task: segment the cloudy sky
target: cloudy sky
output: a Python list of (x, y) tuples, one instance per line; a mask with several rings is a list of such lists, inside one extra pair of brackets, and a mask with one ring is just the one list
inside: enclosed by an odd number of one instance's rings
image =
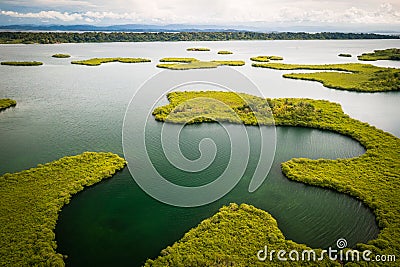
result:
[(191, 24), (236, 26), (241, 25), (260, 27), (299, 27), (303, 26), (348, 27), (366, 29), (395, 30), (400, 28), (400, 0), (337, 0), (333, 1), (319, 0), (193, 0), (58, 0), (0, 0), (0, 25), (15, 24), (90, 24), (97, 25), (128, 24)]

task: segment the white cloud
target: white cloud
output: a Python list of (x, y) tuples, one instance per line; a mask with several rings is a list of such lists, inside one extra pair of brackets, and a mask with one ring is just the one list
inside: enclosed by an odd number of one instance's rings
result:
[[(322, 1), (306, 0), (302, 1), (284, 0), (270, 0), (268, 5), (263, 0), (249, 0), (245, 4), (238, 0), (207, 0), (197, 1), (175, 0), (168, 1), (154, 0), (116, 0), (112, 1), (113, 6), (109, 5), (111, 1), (97, 0), (98, 8), (93, 8), (89, 11), (77, 12), (62, 12), (53, 10), (36, 12), (0, 11), (1, 15), (10, 17), (55, 20), (67, 22), (75, 21), (92, 22), (112, 21), (113, 23), (124, 22), (133, 23), (137, 22), (166, 24), (167, 23), (225, 24), (244, 23), (255, 23), (259, 22), (272, 23), (278, 22), (285, 23), (319, 23), (346, 24), (350, 23), (365, 24), (400, 24), (400, 5), (388, 3), (377, 0), (351, 1)], [(33, 0), (34, 3), (64, 4), (77, 5), (75, 4), (90, 6), (91, 0), (84, 1), (52, 0)], [(17, 0), (20, 4), (27, 0)]]
[(71, 21), (82, 20), (84, 19), (83, 15), (78, 13), (69, 13), (65, 12), (63, 13), (56, 11), (43, 11), (35, 13), (22, 13), (11, 11), (1, 11), (0, 15), (2, 15), (19, 18), (25, 18), (46, 19), (56, 19), (67, 22)]

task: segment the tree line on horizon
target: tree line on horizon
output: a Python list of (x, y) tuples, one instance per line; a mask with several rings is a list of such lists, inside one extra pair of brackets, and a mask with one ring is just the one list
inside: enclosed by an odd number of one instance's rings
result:
[(120, 32), (29, 32), (0, 32), (0, 43), (5, 44), (21, 43), (26, 44), (38, 43), (41, 44), (67, 43), (86, 43), (109, 42), (142, 42), (165, 41), (218, 41), (241, 40), (341, 40), (364, 39), (399, 39), (400, 36), (396, 36), (367, 33), (352, 33), (330, 32), (311, 33), (301, 32), (273, 32), (269, 33), (253, 32), (181, 32), (177, 33), (155, 32), (134, 33)]

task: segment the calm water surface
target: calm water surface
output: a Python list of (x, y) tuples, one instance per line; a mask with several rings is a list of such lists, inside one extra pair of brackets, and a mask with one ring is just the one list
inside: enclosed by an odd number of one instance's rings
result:
[[(248, 58), (257, 55), (279, 55), (284, 57), (286, 63), (331, 63), (356, 62), (355, 58), (338, 58), (337, 53), (348, 53), (357, 55), (363, 52), (392, 47), (399, 47), (400, 42), (396, 40), (374, 41), (359, 40), (355, 41), (264, 41), (206, 42), (199, 45), (212, 48), (212, 53), (188, 53), (185, 48), (200, 44), (191, 42), (173, 43), (117, 43), (95, 44), (29, 45), (0, 45), (0, 60), (33, 60), (44, 61), (45, 65), (38, 67), (20, 67), (0, 66), (0, 97), (9, 97), (18, 100), (18, 107), (2, 112), (0, 119), (0, 163), (0, 173), (18, 171), (68, 155), (89, 151), (110, 151), (122, 155), (121, 133), (124, 112), (133, 94), (144, 81), (159, 71), (154, 67), (160, 57), (194, 56), (200, 59), (245, 59), (247, 64), (236, 69), (240, 70), (258, 85), (265, 97), (306, 97), (316, 99), (325, 99), (342, 104), (344, 111), (353, 117), (400, 136), (400, 119), (397, 115), (400, 93), (383, 93), (365, 94), (328, 89), (318, 83), (285, 79), (281, 78), (283, 71), (251, 68)], [(269, 212), (277, 219), (280, 228), (287, 238), (316, 247), (328, 247), (341, 237), (347, 238), (350, 246), (374, 238), (378, 231), (372, 213), (358, 201), (342, 194), (289, 181), (281, 174), (280, 163), (294, 157), (323, 158), (353, 157), (364, 153), (363, 148), (355, 141), (337, 134), (310, 129), (287, 127), (278, 127), (277, 132), (278, 141), (275, 161), (266, 181), (255, 193), (249, 194), (247, 188), (256, 163), (258, 148), (257, 138), (253, 138), (250, 162), (243, 179), (228, 195), (216, 202), (199, 208), (177, 208), (162, 204), (147, 196), (135, 183), (126, 168), (114, 177), (77, 194), (61, 213), (56, 232), (59, 252), (70, 255), (66, 262), (71, 266), (108, 266), (112, 264), (120, 266), (139, 266), (147, 258), (156, 257), (162, 249), (182, 237), (185, 232), (216, 212), (223, 205), (232, 202), (252, 204)], [(196, 183), (203, 177), (214, 178), (223, 171), (229, 159), (229, 145), (225, 132), (216, 124), (186, 126), (182, 132), (181, 145), (184, 154), (190, 158), (198, 157), (198, 143), (203, 138), (212, 135), (218, 147), (217, 161), (202, 173), (182, 179), (182, 174), (167, 162), (161, 152), (160, 143), (156, 141), (151, 143), (149, 148), (154, 164), (173, 181)], [(73, 60), (95, 57), (150, 57), (154, 62), (141, 64), (105, 64), (98, 67), (76, 66), (69, 63), (71, 59), (55, 59), (50, 56), (55, 53), (70, 53)], [(399, 62), (380, 61), (372, 63), (381, 66), (400, 67)], [(149, 126), (155, 134), (160, 130), (161, 123), (151, 121)], [(219, 49), (231, 50), (235, 54), (226, 56), (216, 55)], [(250, 135), (257, 135), (256, 128), (248, 127)]]

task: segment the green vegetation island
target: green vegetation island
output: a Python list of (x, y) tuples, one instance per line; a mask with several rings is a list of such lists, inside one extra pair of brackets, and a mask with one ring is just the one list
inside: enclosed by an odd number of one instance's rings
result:
[(209, 48), (197, 47), (199, 48), (194, 47), (196, 48), (188, 48), (185, 50), (190, 51), (199, 51), (201, 52), (204, 51), (202, 52), (209, 51), (211, 50)]
[(57, 58), (68, 58), (72, 57), (68, 54), (55, 54), (53, 55), (52, 56), (52, 57)]
[(116, 172), (124, 167), (126, 163), (124, 159), (115, 154), (102, 152), (86, 152), (76, 156), (70, 156), (23, 171), (11, 174), (7, 173), (0, 177), (0, 193), (2, 200), (0, 204), (0, 266), (65, 266), (62, 255), (55, 251), (57, 247), (55, 240), (55, 235), (54, 231), (60, 210), (64, 205), (69, 203), (71, 196), (81, 191), (87, 186), (92, 185), (112, 176)]
[(379, 67), (373, 65), (356, 63), (338, 64), (313, 65), (295, 64), (269, 63), (255, 63), (251, 66), (256, 67), (267, 68), (281, 70), (333, 70), (333, 72), (298, 73), (284, 74), (284, 78), (307, 80), (320, 82), (326, 87), (334, 89), (363, 92), (373, 92), (396, 91), (400, 90), (400, 69)]
[[(305, 245), (296, 243), (290, 240), (285, 239), (284, 235), (279, 229), (276, 220), (268, 213), (253, 206), (245, 204), (238, 205), (232, 202), (229, 206), (225, 206), (220, 209), (218, 213), (203, 221), (196, 227), (187, 232), (184, 237), (172, 245), (161, 251), (161, 256), (154, 260), (147, 260), (144, 266), (148, 267), (189, 266), (279, 266), (316, 266), (315, 262), (302, 261), (300, 260), (286, 265), (281, 261), (279, 261), (275, 258), (272, 262), (268, 259), (264, 262), (258, 261), (256, 253), (267, 245), (269, 251), (273, 250), (277, 251), (282, 250), (290, 251), (293, 250), (300, 251), (312, 249)], [(329, 261), (326, 256), (323, 261), (318, 262), (320, 266), (340, 266), (340, 264)], [(321, 251), (316, 249), (317, 254)]]
[[(368, 124), (351, 118), (344, 112), (339, 104), (323, 100), (285, 98), (283, 99), (266, 99), (241, 93), (206, 91), (197, 92), (172, 92), (167, 95), (170, 104), (157, 108), (152, 112), (156, 120), (174, 123), (226, 121), (251, 125), (269, 125), (271, 120), (262, 115), (272, 112), (276, 126), (291, 126), (306, 127), (332, 131), (355, 139), (367, 150), (364, 154), (355, 158), (331, 160), (325, 159), (312, 160), (305, 158), (295, 158), (281, 164), (282, 171), (288, 179), (337, 191), (351, 196), (362, 201), (374, 212), (380, 231), (377, 238), (369, 241), (365, 244), (360, 243), (354, 248), (360, 251), (368, 250), (372, 251), (371, 258), (376, 254), (400, 256), (400, 171), (400, 139)], [(282, 262), (261, 262), (255, 257), (249, 258), (265, 246), (278, 249), (304, 248), (305, 246), (285, 239), (271, 216), (262, 210), (246, 205), (237, 206), (233, 204), (221, 209), (219, 213), (201, 223), (173, 245), (163, 250), (158, 258), (146, 261), (146, 266), (195, 266), (199, 265), (212, 266), (281, 266)], [(210, 99), (222, 101), (237, 113), (241, 121), (227, 116), (228, 113), (215, 109)], [(316, 262), (304, 262), (300, 261), (287, 264), (301, 266), (308, 264), (314, 266)], [(336, 262), (320, 263), (326, 265), (340, 264)], [(264, 117), (264, 121), (256, 121), (256, 114), (258, 119)], [(388, 264), (375, 262), (375, 266)], [(356, 266), (350, 262), (345, 266)], [(193, 122), (193, 115), (198, 118)], [(360, 262), (358, 264), (369, 264)]]
[(364, 61), (368, 61), (387, 60), (400, 60), (400, 49), (398, 48), (389, 48), (391, 49), (379, 50), (374, 50), (374, 52), (370, 53), (362, 53), (364, 54), (358, 56), (358, 59)]
[(223, 65), (228, 66), (241, 66), (245, 65), (245, 62), (240, 60), (219, 60), (205, 61), (201, 61), (195, 58), (174, 58), (170, 57), (168, 58), (164, 58), (160, 59), (160, 62), (174, 62), (172, 63), (165, 63), (157, 64), (156, 67), (160, 68), (164, 68), (172, 70), (180, 70), (199, 69), (216, 68)]
[(218, 54), (224, 55), (233, 54), (233, 52), (226, 50), (221, 50), (216, 53)]
[(345, 53), (341, 53), (337, 55), (340, 57), (352, 57), (352, 55), (350, 54)]
[(0, 111), (4, 110), (10, 107), (16, 106), (17, 102), (15, 100), (7, 98), (3, 99), (0, 99)]
[(0, 63), (1, 65), (16, 66), (39, 66), (44, 64), (42, 62), (34, 61), (5, 61)]
[(251, 57), (250, 60), (258, 62), (269, 62), (271, 60), (283, 60), (283, 57), (277, 56), (258, 56), (256, 57)]
[(342, 40), (365, 39), (399, 39), (400, 36), (375, 34), (369, 33), (350, 33), (328, 32), (313, 33), (297, 32), (275, 32), (271, 33), (251, 32), (186, 32), (172, 33), (158, 32), (136, 33), (114, 32), (22, 32), (0, 32), (0, 43), (5, 44), (31, 44), (35, 43), (44, 44), (71, 43), (127, 42), (141, 42), (184, 41), (219, 41), (242, 40)]
[(124, 63), (136, 63), (151, 62), (151, 60), (150, 59), (140, 58), (123, 58), (119, 57), (117, 58), (94, 58), (85, 60), (77, 61), (71, 61), (71, 64), (85, 65), (90, 66), (98, 66), (102, 64), (103, 63), (117, 62)]

